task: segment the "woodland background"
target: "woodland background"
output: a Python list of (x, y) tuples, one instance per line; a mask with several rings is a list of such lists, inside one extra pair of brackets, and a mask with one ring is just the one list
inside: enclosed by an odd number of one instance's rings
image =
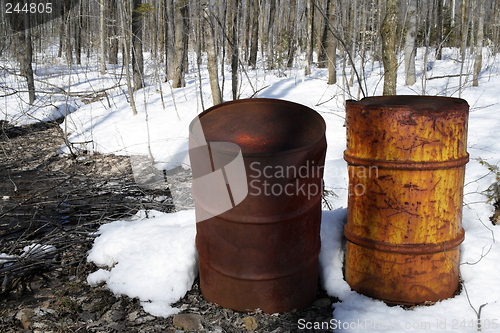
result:
[[(310, 74), (311, 65), (329, 69), (328, 84), (334, 84), (342, 77), (342, 85), (357, 86), (359, 90), (350, 96), (358, 99), (368, 93), (363, 85), (364, 69), (377, 61), (383, 61), (384, 94), (396, 94), (396, 80), (403, 80), (407, 86), (415, 83), (415, 58), (417, 48), (424, 47), (426, 56), (434, 51), (436, 60), (441, 60), (443, 47), (458, 48), (462, 65), (467, 57), (474, 56), (474, 67), (471, 74), (467, 69), (460, 70), (460, 84), (471, 81), (477, 86), (482, 62), (482, 48), (487, 46), (490, 54), (495, 55), (500, 50), (499, 0), (240, 0), (200, 1), (178, 0), (141, 0), (125, 1), (101, 0), (61, 1), (56, 4), (50, 21), (38, 24), (43, 14), (5, 13), (7, 0), (2, 0), (0, 31), (0, 55), (17, 61), (19, 71), (14, 67), (4, 69), (13, 71), (26, 78), (31, 104), (36, 98), (33, 73), (44, 61), (45, 50), (57, 48), (57, 57), (63, 57), (68, 64), (82, 65), (82, 53), (98, 62), (103, 75), (109, 66), (130, 64), (122, 67), (129, 93), (145, 86), (144, 61), (153, 62), (157, 67), (157, 80), (170, 81), (173, 88), (184, 87), (186, 72), (200, 72), (202, 60), (206, 58), (214, 104), (221, 103), (225, 86), (224, 65), (230, 65), (232, 98), (237, 100), (239, 83), (245, 76), (247, 71), (258, 66), (273, 71), (280, 77), (291, 66), (303, 68), (305, 75)], [(405, 66), (405, 77), (397, 78), (397, 66)], [(136, 112), (133, 94), (129, 94), (132, 108)], [(347, 81), (346, 67), (354, 72)], [(188, 62), (190, 52), (194, 55), (196, 61)], [(405, 57), (398, 57), (399, 52), (403, 52)]]

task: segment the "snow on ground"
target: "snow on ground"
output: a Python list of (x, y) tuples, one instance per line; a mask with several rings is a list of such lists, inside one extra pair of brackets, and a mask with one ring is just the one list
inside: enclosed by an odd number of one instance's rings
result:
[(133, 221), (118, 221), (101, 226), (98, 232), (99, 236), (88, 256), (88, 260), (104, 267), (112, 267), (111, 270), (101, 269), (89, 275), (88, 280), (89, 284), (94, 285), (104, 282), (112, 292), (139, 298), (144, 309), (153, 315), (167, 316), (175, 313), (179, 310), (169, 306), (183, 296), (190, 289), (197, 274), (197, 255), (194, 243), (194, 237), (196, 233), (194, 211), (189, 210), (170, 214), (155, 211), (139, 212)]
[[(313, 68), (312, 76), (304, 77), (302, 69), (296, 68), (281, 71), (249, 70), (241, 78), (241, 99), (252, 96), (282, 99), (304, 104), (318, 111), (326, 121), (328, 146), (324, 176), (326, 187), (339, 196), (330, 198), (334, 211), (324, 211), (321, 232), (320, 270), (323, 286), (330, 295), (338, 297), (342, 302), (334, 304), (333, 316), (336, 321), (328, 328), (348, 332), (382, 331), (387, 332), (415, 331), (450, 332), (477, 330), (477, 313), (482, 305), (483, 331), (498, 331), (500, 327), (500, 291), (498, 263), (500, 259), (500, 227), (491, 225), (489, 218), (493, 210), (483, 193), (496, 178), (478, 161), (479, 157), (493, 166), (500, 163), (500, 142), (498, 138), (500, 100), (498, 94), (500, 83), (500, 57), (494, 57), (484, 48), (483, 69), (478, 87), (472, 87), (472, 76), (463, 76), (461, 92), (459, 79), (460, 67), (458, 50), (445, 49), (443, 60), (436, 61), (431, 51), (424, 67), (424, 49), (419, 49), (417, 56), (417, 83), (410, 87), (403, 86), (404, 70), (402, 65), (399, 70), (397, 94), (423, 94), (456, 97), (460, 95), (471, 105), (467, 148), (470, 156), (465, 179), (463, 225), (467, 233), (462, 247), (461, 270), (464, 287), (460, 295), (427, 307), (417, 307), (411, 310), (394, 307), (352, 291), (343, 279), (341, 241), (346, 213), (348, 180), (347, 167), (342, 154), (345, 147), (344, 100), (362, 97), (356, 82), (352, 88), (345, 88), (340, 65), (337, 85), (327, 85), (327, 69)], [(167, 166), (174, 156), (188, 167), (188, 124), (203, 110), (198, 77), (194, 71), (186, 76), (186, 88), (174, 89), (157, 77), (158, 70), (153, 61), (149, 60), (147, 86), (134, 94), (139, 115), (133, 116), (124, 87), (110, 89), (108, 98), (86, 105), (70, 102), (71, 113), (61, 126), (71, 133), (69, 138), (78, 148), (93, 152), (146, 156), (152, 154), (159, 168)], [(118, 221), (102, 226), (88, 259), (108, 268), (88, 276), (91, 284), (103, 282), (114, 292), (140, 298), (146, 310), (156, 315), (166, 316), (176, 311), (169, 306), (189, 289), (196, 275), (196, 254), (194, 240), (193, 211), (166, 215), (158, 213), (128, 221)], [(58, 68), (51, 67), (37, 72), (38, 79), (67, 87), (71, 76), (72, 91), (110, 88), (123, 82), (116, 81), (121, 68), (111, 68), (105, 76), (99, 75), (97, 66), (90, 66), (91, 60), (87, 60), (87, 66), (76, 67), (70, 72), (62, 63)], [(383, 86), (380, 63), (365, 61), (365, 96), (381, 95)], [(26, 107), (16, 108), (16, 101), (7, 97), (1, 102), (0, 111), (12, 119), (27, 120)], [(212, 105), (207, 71), (202, 71), (202, 94), (205, 109)], [(226, 74), (224, 98), (230, 101), (230, 75)], [(471, 72), (473, 61), (465, 61), (464, 73)], [(4, 73), (9, 83), (20, 81)], [(348, 66), (346, 81), (351, 77)]]

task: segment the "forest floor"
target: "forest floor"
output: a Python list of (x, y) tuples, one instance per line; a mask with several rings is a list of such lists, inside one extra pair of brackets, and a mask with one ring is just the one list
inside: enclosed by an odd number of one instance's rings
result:
[[(329, 296), (319, 286), (316, 299), (311, 306), (301, 311), (270, 315), (258, 312), (243, 313), (225, 309), (204, 300), (196, 278), (191, 290), (174, 305), (190, 316), (155, 317), (145, 312), (137, 299), (114, 295), (103, 285), (92, 288), (87, 282), (87, 276), (98, 268), (85, 259), (92, 246), (95, 232), (104, 223), (133, 216), (139, 209), (174, 210), (170, 200), (164, 198), (169, 195), (159, 190), (143, 190), (135, 184), (129, 158), (124, 156), (93, 154), (64, 155), (57, 152), (64, 142), (60, 127), (55, 123), (43, 123), (22, 127), (10, 127), (8, 123), (2, 121), (0, 134), (0, 332), (181, 332), (182, 319), (193, 320), (185, 328), (194, 323), (194, 332), (323, 332), (321, 329), (300, 329), (300, 323), (326, 323), (332, 319), (332, 304), (338, 300)], [(34, 244), (48, 246), (38, 251), (26, 247)]]

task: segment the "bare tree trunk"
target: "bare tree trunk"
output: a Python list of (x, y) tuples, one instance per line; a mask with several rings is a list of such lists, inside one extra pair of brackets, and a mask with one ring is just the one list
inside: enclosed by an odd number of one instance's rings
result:
[[(317, 50), (317, 62), (318, 68), (323, 68), (327, 67), (327, 48), (328, 22), (320, 14), (319, 19), (321, 23), (319, 27), (319, 32)], [(330, 1), (327, 0), (326, 9), (322, 12), (327, 13), (329, 12), (329, 7)], [(323, 3), (319, 3), (320, 7), (321, 7), (323, 11)]]
[(485, 8), (484, 1), (479, 0), (479, 12), (478, 29), (476, 47), (475, 53), (476, 53), (475, 57), (473, 77), (473, 86), (478, 86), (478, 80), (482, 65), (482, 50), (484, 35), (484, 24)]
[(384, 70), (384, 80), (383, 95), (396, 95), (397, 68), (396, 40), (398, 1), (396, 0), (387, 0), (386, 5), (386, 14), (381, 27), (382, 43), (382, 51)]
[(469, 31), (470, 16), (469, 11), (470, 0), (462, 0), (462, 11), (461, 15), (462, 27), (462, 32), (461, 53), (461, 66), (459, 80), (459, 98), (461, 98), (462, 88), (462, 84), (463, 68), (464, 70), (466, 52), (468, 35)]
[[(367, 13), (367, 5), (363, 5), (365, 6), (362, 6), (362, 21), (361, 30), (362, 34), (361, 41), (360, 53), (361, 61), (360, 72), (360, 76), (361, 80), (363, 80), (365, 75), (365, 65), (366, 49), (366, 45)], [(358, 94), (357, 98), (359, 101), (362, 90), (362, 86), (360, 83), (358, 86)]]
[(123, 64), (126, 69), (126, 79), (129, 95), (131, 107), (132, 107), (133, 115), (137, 115), (137, 111), (135, 103), (134, 92), (131, 82), (131, 77), (129, 65), (130, 65), (129, 52), (129, 34), (126, 28), (126, 23), (128, 23), (128, 16), (126, 12), (125, 5), (127, 5), (120, 1), (118, 3), (121, 7), (120, 13), (121, 17), (120, 21), (121, 21), (122, 38), (123, 46), (123, 59), (124, 57)]
[(227, 54), (230, 56), (231, 66), (232, 90), (232, 94), (233, 100), (238, 99), (238, 68), (239, 56), (238, 33), (238, 24), (239, 2), (238, 0), (228, 0), (228, 37), (230, 44), (230, 52)]
[(209, 15), (208, 8), (204, 8), (204, 15), (206, 27), (205, 32), (207, 56), (208, 60), (207, 67), (209, 75), (211, 90), (212, 94), (213, 104), (215, 105), (219, 104), (223, 102), (220, 88), (219, 84), (218, 71), (217, 51), (215, 45), (215, 35), (214, 22), (211, 16)]
[(174, 47), (175, 43), (174, 20), (174, 9), (173, 0), (165, 0), (165, 19), (166, 23), (165, 30), (165, 60), (166, 64), (165, 67), (166, 81), (172, 78), (173, 73), (174, 61)]
[(259, 0), (251, 0), (253, 8), (252, 17), (252, 32), (250, 52), (249, 60), (248, 65), (255, 69), (256, 65), (257, 56), (258, 50), (258, 45), (259, 23)]
[(158, 38), (160, 35), (158, 30), (157, 13), (160, 8), (158, 3), (158, 9), (153, 12), (152, 12), (150, 16), (151, 18), (150, 24), (152, 25), (150, 37), (151, 46), (152, 50), (151, 51), (151, 55), (152, 59), (156, 60), (158, 56), (158, 48), (159, 38)]
[(296, 28), (296, 19), (297, 5), (296, 0), (290, 0), (290, 9), (288, 21), (288, 58), (287, 67), (293, 67), (293, 64), (296, 46), (295, 44), (296, 40), (295, 34)]
[(118, 51), (119, 45), (118, 47), (117, 24), (117, 5), (116, 1), (109, 1), (109, 13), (110, 25), (108, 30), (108, 34), (110, 38), (109, 56), (108, 56), (110, 64), (118, 64)]
[(495, 54), (499, 51), (500, 47), (500, 24), (499, 19), (500, 21), (499, 14), (500, 0), (495, 0), (493, 17), (494, 35), (493, 39), (494, 47), (494, 52)]
[(250, 26), (252, 9), (252, 5), (251, 1), (247, 1), (246, 6), (246, 12), (244, 26), (245, 31), (244, 34), (244, 57), (243, 61), (247, 64), (248, 64), (249, 56), (250, 45), (251, 35), (251, 30)]
[(65, 37), (65, 52), (68, 64), (72, 64), (73, 62), (71, 39), (71, 26), (70, 22), (71, 6), (71, 2), (67, 0), (65, 0), (65, 20), (65, 33), (64, 31)]
[(443, 0), (437, 0), (437, 14), (436, 45), (436, 60), (442, 60), (443, 34)]
[[(335, 84), (337, 80), (336, 79), (337, 74), (336, 73), (336, 56), (337, 40), (331, 31), (332, 30), (328, 30), (327, 36), (328, 56), (328, 67), (329, 71), (328, 82), (327, 84)], [(335, 27), (337, 26), (336, 9), (336, 0), (328, 0), (329, 4), (328, 18), (332, 25)]]
[(99, 4), (100, 6), (100, 75), (104, 75), (106, 71), (106, 67), (105, 63), (106, 59), (105, 38), (106, 40), (105, 17), (105, 0), (101, 0)]
[(269, 69), (273, 69), (274, 67), (274, 54), (273, 50), (275, 46), (273, 42), (274, 32), (274, 24), (276, 13), (276, 0), (269, 0), (270, 2), (270, 8), (268, 25), (267, 42), (267, 68)]
[(405, 41), (404, 55), (405, 63), (405, 85), (412, 86), (416, 81), (415, 65), (416, 49), (415, 45), (416, 33), (416, 20), (417, 0), (409, 0), (409, 4), (407, 12), (407, 31)]
[(306, 65), (304, 73), (307, 76), (311, 74), (311, 69), (313, 54), (313, 46), (314, 42), (313, 38), (314, 20), (314, 9), (313, 5), (312, 0), (307, 0), (307, 40), (306, 61)]
[(173, 84), (173, 88), (185, 87), (185, 73), (187, 69), (185, 66), (186, 64), (188, 40), (189, 29), (188, 0), (181, 0), (174, 4), (175, 8), (175, 54), (174, 65)]
[(351, 69), (352, 67), (349, 85), (351, 87), (353, 87), (354, 83), (354, 77), (353, 73), (354, 71), (355, 65), (354, 61), (356, 57), (356, 37), (358, 29), (358, 25), (357, 12), (358, 2), (357, 0), (353, 0), (353, 2), (351, 5), (351, 44), (350, 42), (351, 52), (350, 50), (351, 56), (350, 60), (351, 64)]
[(201, 2), (195, 2), (195, 17), (200, 18), (194, 22), (193, 27), (194, 33), (196, 37), (196, 59), (198, 75), (199, 87), (200, 91), (199, 91), (202, 109), (203, 111), (205, 110), (203, 94), (203, 89), (201, 73), (202, 55), (202, 45), (203, 37), (202, 39), (203, 31), (202, 6)]
[(75, 30), (75, 53), (77, 61), (77, 64), (80, 65), (81, 63), (81, 59), (82, 39), (82, 28), (83, 30), (82, 22), (82, 18), (83, 12), (82, 14), (83, 6), (82, 2), (81, 0), (78, 9), (77, 22), (77, 26)]
[(431, 29), (433, 25), (433, 17), (434, 7), (433, 9), (434, 2), (429, 2), (427, 5), (427, 12), (425, 16), (426, 17), (424, 27), (424, 44), (425, 48), (423, 60), (423, 72), (421, 77), (422, 79), (422, 95), (426, 95), (426, 91), (428, 64), (428, 59), (430, 44)]
[(461, 24), (461, 30), (462, 42), (460, 46), (461, 48), (461, 53), (464, 54), (467, 43), (469, 27), (469, 1), (471, 0), (462, 0)]
[(64, 6), (61, 6), (61, 23), (59, 31), (59, 43), (58, 56), (56, 57), (61, 58), (62, 56), (62, 52), (64, 45), (64, 34), (66, 21), (65, 23), (64, 8)]
[(142, 33), (143, 27), (142, 14), (140, 10), (142, 4), (142, 0), (133, 0), (132, 23), (132, 57), (133, 73), (134, 91), (138, 90), (144, 87), (144, 69), (143, 52)]
[(31, 29), (30, 14), (25, 12), (23, 16), (17, 15), (11, 15), (10, 17), (13, 29), (17, 33), (18, 45), (19, 49), (16, 50), (18, 54), (20, 63), (20, 69), (21, 75), (26, 76), (29, 95), (29, 104), (32, 105), (36, 99), (33, 73), (32, 66), (32, 53), (33, 55), (32, 46)]
[(451, 28), (454, 28), (455, 26), (455, 10), (456, 4), (455, 0), (451, 0), (451, 7), (450, 22)]

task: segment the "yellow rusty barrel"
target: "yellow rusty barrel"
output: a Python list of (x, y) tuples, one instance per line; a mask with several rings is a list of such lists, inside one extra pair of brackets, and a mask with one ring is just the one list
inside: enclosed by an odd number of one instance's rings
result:
[(386, 96), (365, 98), (360, 101), (346, 101), (347, 147), (343, 157), (348, 162), (349, 180), (348, 221), (344, 229), (347, 240), (345, 272), (345, 279), (354, 290), (372, 297), (397, 304), (418, 304), (452, 297), (458, 289), (460, 246), (464, 238), (464, 231), (461, 225), (465, 166), (469, 158), (466, 148), (467, 139), (468, 105), (465, 100), (456, 98), (417, 96)]

